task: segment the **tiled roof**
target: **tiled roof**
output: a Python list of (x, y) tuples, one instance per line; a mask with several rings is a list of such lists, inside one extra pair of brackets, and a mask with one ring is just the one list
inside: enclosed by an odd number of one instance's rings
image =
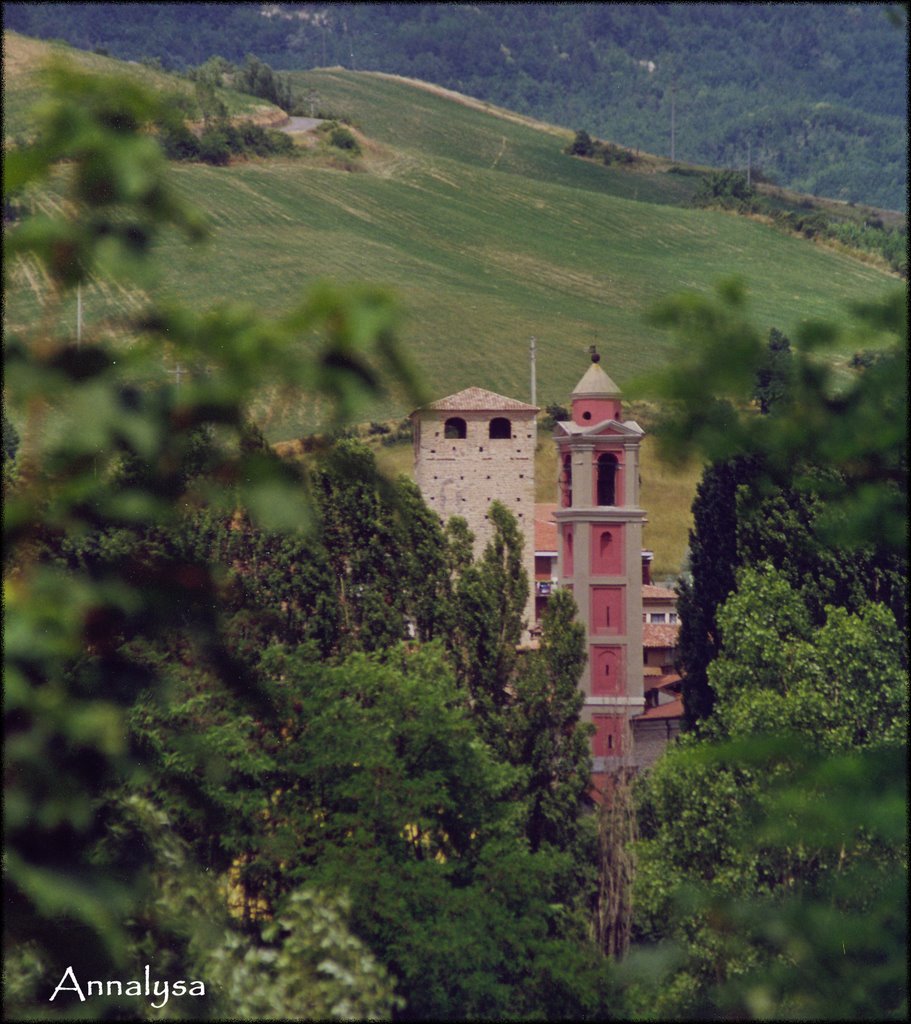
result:
[(643, 599), (659, 599), (676, 601), (678, 595), (674, 590), (656, 585), (644, 584), (642, 587), (642, 595)]
[(554, 512), (557, 507), (556, 503), (535, 503), (535, 514), (534, 541), (535, 551), (557, 551), (557, 528), (553, 516)]
[(680, 628), (678, 624), (642, 624), (643, 646), (650, 648), (669, 648), (676, 647)]
[(592, 363), (586, 372), (577, 384), (572, 393), (572, 397), (581, 397), (586, 395), (604, 397), (619, 397), (621, 393), (619, 388), (597, 363)]
[(645, 712), (633, 718), (633, 722), (640, 722), (644, 720), (656, 720), (679, 719), (684, 717), (684, 710), (682, 697), (678, 697), (672, 701), (646, 710)]
[(555, 430), (562, 430), (564, 434), (573, 435), (589, 435), (595, 437), (614, 435), (643, 435), (644, 431), (634, 420), (627, 420), (620, 423), (615, 420), (606, 420), (593, 425), (581, 425), (571, 421), (557, 421)]
[(653, 690), (673, 690), (680, 687), (682, 680), (679, 674), (672, 673), (655, 676), (648, 675), (644, 676), (644, 690), (647, 692)]
[(478, 387), (469, 387), (455, 394), (442, 398), (423, 407), (424, 410), (441, 411), (486, 411), (537, 412), (538, 408)]

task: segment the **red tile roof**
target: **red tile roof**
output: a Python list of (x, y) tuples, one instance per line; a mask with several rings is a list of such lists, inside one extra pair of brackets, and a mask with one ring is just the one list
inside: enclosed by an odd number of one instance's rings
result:
[(642, 625), (643, 646), (649, 648), (672, 648), (677, 646), (680, 624), (649, 624)]
[(671, 673), (656, 677), (647, 675), (644, 679), (644, 690), (647, 692), (653, 690), (672, 690), (676, 687), (680, 686), (682, 682), (680, 675), (675, 673)]
[(672, 701), (649, 709), (637, 716), (634, 716), (633, 721), (678, 719), (684, 717), (683, 701), (681, 696)]
[(642, 589), (642, 593), (643, 599), (659, 599), (672, 601), (676, 602), (677, 598), (676, 592), (668, 588), (649, 584), (643, 584)]
[(557, 530), (556, 523), (552, 517), (557, 507), (556, 503), (535, 503), (535, 530), (534, 543), (535, 551), (557, 551)]
[(443, 411), (495, 411), (538, 412), (537, 407), (495, 393), (478, 387), (470, 387), (422, 407), (424, 410)]

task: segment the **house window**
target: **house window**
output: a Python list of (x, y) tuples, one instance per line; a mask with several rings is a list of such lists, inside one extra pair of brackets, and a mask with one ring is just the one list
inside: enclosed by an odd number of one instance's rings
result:
[(597, 505), (602, 506), (615, 506), (615, 488), (618, 459), (612, 454), (606, 453), (599, 456), (597, 463)]
[(651, 613), (651, 622), (654, 624), (662, 624), (666, 623), (666, 614), (662, 612), (663, 613)]
[(489, 428), (489, 437), (492, 439), (510, 439), (512, 435), (510, 419), (502, 417), (495, 417), (490, 421)]
[(678, 624), (678, 617), (677, 613), (668, 613), (668, 624)]
[(453, 417), (446, 420), (444, 427), (444, 437), (447, 439), (465, 439), (467, 435), (467, 426), (465, 420), (460, 417)]

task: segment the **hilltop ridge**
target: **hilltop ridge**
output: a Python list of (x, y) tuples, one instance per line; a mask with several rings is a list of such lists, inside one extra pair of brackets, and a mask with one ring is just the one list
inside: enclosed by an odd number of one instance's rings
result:
[(613, 4), (554, 3), (470, 4), (138, 4), (122, 10), (105, 3), (7, 5), (7, 26), (36, 36), (59, 39), (124, 58), (156, 57), (167, 67), (182, 71), (218, 54), (238, 64), (251, 52), (278, 70), (299, 70), (331, 67), (387, 72), (436, 83), (525, 114), (588, 131), (629, 147), (708, 165), (744, 168), (748, 159), (786, 188), (903, 210), (907, 185), (907, 14), (902, 5), (879, 4), (659, 3)]

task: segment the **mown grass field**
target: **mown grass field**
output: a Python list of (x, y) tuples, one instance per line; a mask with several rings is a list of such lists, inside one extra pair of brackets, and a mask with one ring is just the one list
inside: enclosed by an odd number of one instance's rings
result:
[[(637, 173), (569, 158), (561, 151), (573, 133), (381, 75), (328, 70), (293, 74), (300, 91), (316, 90), (321, 110), (350, 119), (365, 148), (351, 172), (292, 158), (238, 162), (226, 168), (173, 163), (170, 173), (179, 192), (206, 212), (211, 226), (209, 242), (192, 249), (176, 238), (164, 238), (155, 253), (156, 289), (198, 308), (222, 302), (246, 302), (266, 314), (286, 311), (313, 281), (322, 278), (383, 284), (398, 296), (402, 312), (400, 334), (436, 398), (474, 384), (524, 400), (529, 396), (529, 338), (536, 336), (538, 404), (567, 403), (572, 387), (586, 369), (588, 346), (597, 344), (608, 372), (623, 387), (642, 380), (674, 357), (670, 337), (647, 322), (646, 313), (664, 296), (685, 289), (708, 293), (719, 279), (734, 274), (746, 279), (755, 321), (764, 331), (775, 325), (789, 334), (806, 318), (839, 318), (852, 301), (873, 299), (896, 287), (893, 277), (865, 263), (743, 217), (682, 206), (695, 184), (653, 158)], [(675, 573), (679, 565), (695, 471), (661, 472), (647, 459), (643, 469), (643, 501), (653, 486), (648, 543), (656, 550), (656, 570)], [(318, 427), (317, 409), (309, 399), (281, 403), (267, 392), (253, 413), (272, 441), (298, 437)], [(5, 313), (8, 327), (33, 321), (41, 311), (41, 280), (27, 268), (12, 272)], [(99, 284), (83, 289), (86, 335), (106, 316), (133, 310), (142, 297)], [(34, 97), (33, 52), (27, 68), (5, 69), (5, 105), (17, 118)], [(365, 419), (398, 420), (408, 411), (394, 395), (363, 412)], [(119, 62), (83, 55), (107, 66)], [(317, 339), (301, 338), (302, 351)]]

